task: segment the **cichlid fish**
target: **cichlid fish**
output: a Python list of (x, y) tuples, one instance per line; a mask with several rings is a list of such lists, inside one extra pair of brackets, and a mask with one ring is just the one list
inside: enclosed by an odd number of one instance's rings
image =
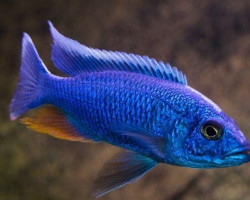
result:
[[(160, 163), (196, 168), (212, 168), (236, 166), (249, 161), (250, 145), (234, 120), (223, 112), (219, 106), (187, 84), (186, 76), (175, 68), (151, 58), (122, 52), (114, 52), (89, 48), (60, 34), (49, 21), (50, 30), (53, 38), (52, 53), (52, 60), (56, 67), (67, 75), (67, 77), (59, 77), (50, 73), (40, 58), (28, 34), (24, 33), (22, 43), (21, 66), (18, 85), (10, 105), (10, 117), (12, 121), (22, 117), (21, 122), (31, 129), (40, 132), (62, 139), (85, 142), (90, 141), (99, 142), (103, 141), (128, 150), (118, 154), (104, 165), (100, 171), (95, 182), (93, 195), (97, 197), (137, 180)], [(35, 114), (21, 117), (26, 111), (36, 108)]]

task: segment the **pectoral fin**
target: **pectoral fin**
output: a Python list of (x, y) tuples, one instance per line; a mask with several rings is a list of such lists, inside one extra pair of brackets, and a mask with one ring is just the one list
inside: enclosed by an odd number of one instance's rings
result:
[(116, 125), (112, 127), (112, 130), (113, 134), (124, 136), (128, 137), (130, 140), (140, 144), (141, 145), (152, 152), (160, 158), (164, 158), (165, 147), (166, 139), (157, 135), (153, 135), (153, 134), (141, 128), (136, 127), (128, 125), (123, 125)]
[(119, 188), (129, 183), (135, 182), (139, 179), (150, 170), (158, 164), (158, 163), (151, 159), (146, 157), (132, 152), (128, 152), (119, 153), (106, 163), (100, 171), (95, 181), (93, 189), (93, 196), (99, 197), (109, 192)]
[(69, 116), (62, 111), (52, 106), (44, 106), (42, 107), (37, 109), (34, 115), (22, 118), (21, 121), (24, 124), (29, 128), (38, 132), (45, 133), (57, 138), (62, 139), (73, 141), (87, 142), (91, 141), (91, 140), (90, 136), (87, 130), (84, 130), (84, 128), (77, 125), (70, 116)]

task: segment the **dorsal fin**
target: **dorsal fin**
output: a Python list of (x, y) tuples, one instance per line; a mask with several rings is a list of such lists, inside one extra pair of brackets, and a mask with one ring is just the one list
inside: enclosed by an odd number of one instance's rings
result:
[(54, 27), (50, 21), (49, 23), (50, 29), (53, 39), (52, 51), (51, 56), (53, 62), (58, 69), (71, 76), (75, 76), (80, 74), (84, 72), (103, 71), (110, 70), (124, 71), (138, 73), (159, 78), (170, 81), (185, 85), (187, 84), (186, 76), (180, 71), (178, 71), (176, 67), (171, 67), (168, 63), (164, 64), (162, 61), (158, 62), (154, 59), (144, 56), (129, 54), (122, 52), (115, 52), (89, 48), (83, 45), (76, 41), (66, 37), (59, 33)]

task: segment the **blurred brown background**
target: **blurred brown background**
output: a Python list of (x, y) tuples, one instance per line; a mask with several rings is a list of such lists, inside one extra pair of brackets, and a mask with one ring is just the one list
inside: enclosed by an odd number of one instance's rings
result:
[[(93, 199), (90, 195), (90, 190), (94, 177), (105, 161), (109, 159), (119, 149), (106, 144), (84, 144), (64, 141), (30, 131), (17, 122), (10, 122), (8, 115), (8, 105), (16, 85), (19, 71), (21, 39), (23, 30), (31, 35), (41, 57), (52, 72), (56, 72), (50, 60), (50, 46), (51, 40), (48, 29), (47, 20), (51, 20), (60, 32), (89, 46), (109, 50), (119, 50), (141, 54), (145, 54), (163, 61), (168, 61), (186, 73), (190, 85), (205, 94), (221, 106), (227, 113), (235, 118), (244, 133), (250, 138), (250, 101), (250, 0), (239, 1), (231, 0), (220, 1), (168, 0), (155, 1), (143, 0), (105, 0), (53, 0), (36, 0), (32, 1), (16, 0), (0, 0), (0, 120), (0, 200), (44, 200)], [(158, 166), (136, 183), (126, 186), (107, 195), (101, 199), (126, 200), (131, 199), (184, 200), (191, 200), (201, 199), (205, 200), (236, 199), (246, 200), (250, 199), (250, 163), (237, 167), (224, 169), (204, 170), (182, 168), (165, 165)]]

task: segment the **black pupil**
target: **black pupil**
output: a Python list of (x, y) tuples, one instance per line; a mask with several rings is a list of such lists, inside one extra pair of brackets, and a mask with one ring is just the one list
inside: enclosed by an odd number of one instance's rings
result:
[(214, 128), (210, 126), (209, 125), (206, 129), (206, 132), (208, 136), (212, 137), (216, 136), (217, 132), (216, 132), (215, 128)]

